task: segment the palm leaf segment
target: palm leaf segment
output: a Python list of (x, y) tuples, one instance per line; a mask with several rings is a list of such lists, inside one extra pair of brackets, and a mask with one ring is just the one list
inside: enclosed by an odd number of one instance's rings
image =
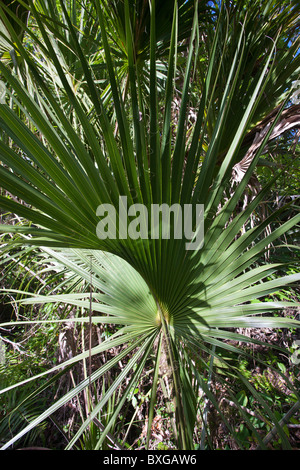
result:
[[(52, 255), (85, 278), (92, 259), (93, 285), (94, 290), (92, 310), (103, 314), (92, 319), (121, 326), (115, 337), (94, 350), (92, 354), (116, 344), (129, 343), (127, 354), (136, 346), (140, 348), (126, 369), (127, 374), (134, 363), (139, 364), (132, 376), (131, 385), (137, 380), (158, 336), (165, 340), (173, 376), (180, 447), (191, 447), (196, 408), (189, 373), (205, 388), (200, 376), (188, 360), (189, 351), (196, 347), (208, 352), (210, 347), (231, 348), (221, 340), (230, 334), (223, 329), (230, 327), (271, 327), (298, 326), (296, 321), (260, 315), (285, 308), (283, 303), (250, 303), (300, 279), (298, 275), (263, 281), (279, 270), (280, 265), (255, 266), (267, 247), (300, 221), (299, 215), (288, 220), (264, 238), (264, 229), (275, 221), (280, 212), (276, 212), (256, 227), (241, 233), (250, 215), (262, 201), (271, 186), (272, 181), (244, 211), (233, 217), (234, 210), (247, 184), (262, 150), (276, 123), (275, 119), (234, 194), (226, 203), (223, 198), (228, 179), (242, 142), (267, 82), (266, 74), (271, 74), (275, 45), (270, 44), (270, 52), (252, 88), (252, 92), (223, 160), (218, 164), (219, 150), (228, 126), (232, 102), (238, 89), (238, 80), (244, 57), (245, 30), (242, 26), (218, 110), (218, 114), (207, 150), (203, 156), (203, 143), (214, 91), (221, 68), (216, 69), (216, 59), (219, 49), (221, 14), (216, 28), (197, 116), (191, 137), (186, 136), (190, 81), (198, 46), (198, 15), (196, 3), (181, 99), (181, 104), (175, 137), (173, 132), (171, 107), (174, 93), (178, 34), (178, 4), (174, 4), (162, 122), (158, 118), (160, 105), (156, 79), (157, 25), (155, 21), (157, 2), (151, 1), (150, 42), (150, 80), (148, 109), (145, 109), (140, 87), (129, 0), (124, 2), (123, 20), (128, 61), (128, 79), (131, 102), (129, 114), (122, 97), (115, 71), (110, 39), (105, 28), (105, 9), (100, 1), (93, 0), (94, 13), (99, 21), (117, 126), (111, 124), (80, 41), (81, 32), (74, 28), (63, 1), (59, 4), (73, 45), (72, 52), (80, 62), (89, 96), (94, 106), (93, 121), (89, 119), (65, 75), (54, 46), (53, 32), (55, 25), (50, 18), (41, 15), (33, 2), (27, 2), (43, 39), (34, 38), (50, 58), (76, 116), (78, 128), (74, 129), (68, 115), (49, 89), (46, 80), (7, 21), (6, 26), (35, 83), (35, 98), (31, 95), (22, 82), (0, 62), (0, 70), (13, 106), (2, 104), (0, 108), (1, 129), (14, 143), (13, 147), (6, 144), (5, 137), (0, 141), (2, 187), (27, 204), (21, 204), (8, 196), (0, 196), (1, 207), (33, 223), (29, 226), (2, 226), (3, 231), (21, 233), (21, 242), (44, 246), (47, 251), (61, 246), (72, 250), (67, 252), (52, 251)], [(204, 204), (204, 245), (196, 250), (186, 250), (186, 240), (173, 238), (138, 239), (120, 238), (120, 227), (116, 226), (116, 239), (99, 239), (96, 232), (98, 222), (97, 209), (101, 204), (111, 204), (119, 215), (120, 196), (126, 196), (128, 205), (141, 204), (150, 209), (150, 204)], [(69, 297), (52, 296), (52, 301), (62, 301), (87, 308), (90, 302), (80, 294)], [(88, 384), (85, 380), (79, 387), (51, 407), (50, 413)], [(82, 433), (103, 405), (102, 401), (82, 427)], [(113, 363), (93, 374), (92, 380), (99, 378)], [(121, 374), (111, 389), (111, 394), (125, 377)], [(25, 115), (28, 126), (18, 115), (18, 109)], [(122, 398), (115, 413), (125, 402)], [(32, 301), (50, 301), (49, 297)]]

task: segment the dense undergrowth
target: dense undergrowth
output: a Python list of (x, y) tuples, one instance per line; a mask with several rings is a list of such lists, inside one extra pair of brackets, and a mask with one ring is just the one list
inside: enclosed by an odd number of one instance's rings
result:
[[(282, 441), (255, 396), (256, 392), (264, 399), (282, 426), (293, 449), (300, 449), (300, 414), (298, 408), (285, 423), (285, 416), (298, 402), (294, 391), (300, 388), (300, 338), (298, 329), (256, 329), (246, 328), (239, 332), (266, 345), (231, 342), (241, 347), (240, 357), (228, 352), (219, 360), (215, 358), (212, 363), (215, 374), (210, 384), (219, 406), (218, 412), (202, 392), (199, 396), (199, 410), (194, 432), (194, 450), (202, 449), (203, 422), (207, 427), (208, 442), (204, 448), (223, 449), (255, 449), (259, 447), (251, 425), (265, 438), (273, 431), (267, 441), (268, 449), (281, 449)], [(0, 328), (1, 343), (0, 388), (5, 388), (41, 373), (88, 348), (91, 334), (93, 346), (116, 332), (114, 325), (95, 326), (91, 332), (87, 326), (80, 327), (73, 322), (68, 327), (55, 323)], [(74, 281), (70, 273), (63, 272), (38, 249), (10, 248), (8, 237), (3, 249), (5, 255), (1, 260), (1, 288), (10, 293), (1, 295), (1, 323), (13, 320), (58, 320), (75, 317), (81, 314), (76, 307), (50, 304), (30, 306), (20, 303), (24, 293), (47, 293), (72, 292)], [(84, 361), (71, 370), (64, 373), (49, 384), (48, 379), (42, 377), (34, 381), (34, 388), (42, 387), (39, 397), (30, 397), (32, 389), (31, 382), (0, 396), (0, 444), (4, 444), (32, 420), (37, 417), (56, 399), (63, 395), (86, 376), (89, 364)], [(88, 391), (84, 392), (37, 426), (11, 448), (40, 447), (62, 450), (77, 431), (89, 409)], [(152, 386), (153, 356), (149, 360), (139, 383), (129, 394), (129, 402), (123, 407), (114, 425), (113, 434), (117, 435), (122, 448), (136, 450), (145, 448), (147, 429), (147, 417)], [(149, 449), (162, 450), (176, 449), (172, 419), (174, 410), (169, 400), (172, 379), (166, 356), (161, 369)], [(89, 429), (84, 433), (77, 446), (81, 450), (93, 450), (102, 432), (96, 424), (92, 423)], [(300, 288), (295, 286), (289, 289), (283, 289), (260, 301), (274, 300), (300, 302)], [(92, 393), (94, 402), (100, 399), (114, 379), (114, 373), (110, 372), (105, 378), (94, 383)], [(92, 359), (91, 368), (95, 370), (121, 351), (117, 348)], [(207, 373), (212, 358), (200, 350), (193, 350), (191, 357), (198, 361), (200, 356), (209, 366), (202, 368), (203, 376), (209, 381)], [(98, 417), (103, 425), (113, 413), (114, 396)], [(299, 311), (295, 308), (284, 311), (281, 315), (296, 319)], [(112, 437), (106, 440), (103, 449), (119, 448)], [(292, 274), (299, 271), (299, 265), (295, 256), (295, 263), (283, 274)], [(283, 247), (276, 255), (276, 262), (284, 261), (287, 247)], [(247, 378), (255, 393), (250, 393), (242, 378)], [(76, 278), (75, 282), (85, 286), (85, 281)], [(221, 412), (231, 429), (225, 427)], [(120, 362), (117, 367), (119, 373), (124, 365)], [(296, 234), (290, 232), (290, 242)], [(117, 392), (123, 394), (123, 387)]]

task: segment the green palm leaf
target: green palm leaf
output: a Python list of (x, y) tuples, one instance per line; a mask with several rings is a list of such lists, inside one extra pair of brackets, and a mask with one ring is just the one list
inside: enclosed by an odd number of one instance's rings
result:
[[(248, 31), (253, 22), (246, 18), (235, 35), (235, 50), (222, 44), (224, 27), (227, 35), (233, 34), (229, 13), (222, 21), (223, 9), (214, 33), (198, 115), (190, 141), (187, 135), (187, 124), (193, 66), (197, 67), (199, 32), (199, 14), (195, 3), (186, 67), (175, 139), (172, 138), (171, 104), (175, 89), (176, 47), (181, 31), (178, 21), (180, 11), (188, 10), (192, 2), (174, 2), (164, 108), (160, 114), (157, 81), (157, 61), (160, 33), (157, 12), (161, 2), (150, 2), (149, 78), (148, 119), (141, 90), (141, 73), (136, 61), (136, 45), (129, 0), (124, 2), (123, 33), (128, 59), (128, 91), (130, 106), (124, 101), (116, 55), (116, 47), (106, 30), (106, 2), (93, 0), (92, 4), (99, 24), (117, 127), (99, 89), (84, 49), (83, 36), (76, 24), (76, 11), (70, 12), (62, 1), (57, 2), (56, 16), (60, 10), (63, 20), (60, 24), (44, 15), (38, 2), (28, 1), (28, 7), (40, 33), (40, 40), (32, 35), (55, 71), (73, 111), (71, 116), (49, 89), (48, 69), (44, 74), (25, 48), (2, 11), (2, 18), (18, 53), (24, 60), (35, 86), (35, 96), (11, 69), (0, 62), (0, 72), (7, 85), (7, 104), (0, 104), (0, 123), (2, 131), (0, 146), (2, 188), (15, 196), (1, 195), (0, 204), (3, 209), (17, 214), (24, 219), (21, 226), (0, 226), (4, 232), (21, 234), (18, 243), (37, 245), (76, 276), (93, 285), (93, 292), (50, 295), (36, 295), (22, 300), (24, 304), (56, 302), (75, 306), (101, 314), (92, 316), (91, 321), (115, 325), (117, 329), (114, 336), (89, 352), (93, 355), (107, 350), (116, 344), (125, 346), (124, 351), (69, 392), (6, 444), (6, 448), (115, 365), (121, 357), (125, 357), (137, 348), (127, 365), (86, 419), (68, 446), (72, 447), (130, 373), (134, 370), (114, 413), (119, 413), (132, 387), (137, 382), (158, 338), (167, 355), (173, 383), (177, 447), (192, 448), (193, 432), (197, 411), (197, 392), (200, 387), (211, 398), (211, 393), (185, 349), (195, 345), (206, 354), (218, 357), (220, 349), (236, 353), (239, 349), (224, 340), (231, 338), (240, 341), (240, 336), (229, 333), (226, 328), (298, 328), (300, 323), (293, 319), (261, 315), (283, 310), (289, 303), (262, 301), (270, 294), (299, 281), (300, 274), (267, 279), (284, 267), (279, 264), (257, 265), (268, 246), (300, 222), (300, 215), (295, 215), (264, 236), (264, 229), (276, 221), (282, 210), (276, 211), (263, 222), (241, 234), (241, 229), (266, 195), (268, 186), (238, 215), (235, 209), (276, 122), (274, 121), (243, 179), (226, 203), (225, 196), (232, 168), (240, 155), (241, 145), (248, 131), (256, 122), (267, 86), (278, 72), (273, 56), (281, 35), (276, 32), (257, 74), (253, 76), (245, 97), (245, 106), (238, 111), (237, 125), (231, 126), (232, 113), (236, 108), (236, 96), (245, 91), (240, 83), (241, 74), (246, 73), (249, 42), (254, 48), (255, 40)], [(126, 195), (128, 207), (134, 203), (143, 204), (150, 211), (152, 203), (204, 205), (203, 245), (194, 250), (187, 250), (185, 239), (164, 236), (133, 239), (121, 236), (122, 229), (116, 222), (116, 237), (102, 239), (97, 236), (98, 206), (109, 203), (120, 217), (120, 203)], [(68, 36), (72, 54), (76, 55), (85, 89), (97, 119), (92, 119), (70, 82), (57, 52), (61, 42), (65, 45)], [(66, 362), (66, 367), (88, 357), (88, 351)], [(153, 383), (149, 425), (153, 416), (156, 383)], [(97, 445), (99, 449), (113, 422), (113, 418), (106, 427)], [(161, 354), (157, 349), (154, 378), (156, 382)], [(260, 399), (270, 418), (279, 426), (271, 409)], [(214, 102), (218, 102), (215, 120), (209, 120)], [(288, 102), (281, 96), (281, 110)], [(261, 303), (248, 303), (255, 299), (262, 299)], [(219, 83), (221, 76), (226, 78), (221, 87)], [(204, 137), (208, 151), (203, 152)], [(256, 396), (250, 383), (247, 388)], [(119, 10), (122, 2), (114, 2)], [(89, 321), (88, 316), (78, 321)]]

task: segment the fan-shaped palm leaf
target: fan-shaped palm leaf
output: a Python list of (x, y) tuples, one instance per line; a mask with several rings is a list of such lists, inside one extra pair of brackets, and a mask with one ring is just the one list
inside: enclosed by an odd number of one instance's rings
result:
[[(69, 252), (53, 250), (52, 255), (89, 282), (92, 268), (93, 288), (92, 302), (86, 293), (46, 297), (34, 296), (30, 302), (66, 302), (102, 314), (93, 316), (92, 321), (114, 324), (120, 327), (113, 336), (91, 351), (95, 354), (122, 343), (127, 346), (122, 352), (61, 398), (36, 420), (6, 444), (5, 448), (116, 364), (120, 358), (132, 354), (126, 365), (70, 443), (70, 448), (133, 369), (131, 377), (115, 410), (118, 414), (131, 389), (138, 380), (151, 352), (158, 351), (156, 362), (159, 366), (161, 347), (166, 351), (172, 376), (177, 427), (177, 445), (182, 448), (192, 448), (193, 429), (197, 411), (197, 392), (200, 387), (221, 412), (197, 365), (205, 362), (199, 357), (193, 361), (193, 349), (222, 359), (219, 350), (238, 352), (237, 348), (224, 339), (243, 341), (243, 336), (226, 330), (241, 327), (299, 327), (299, 321), (283, 317), (261, 315), (282, 310), (286, 304), (271, 302), (250, 303), (299, 280), (299, 275), (267, 279), (282, 266), (257, 264), (267, 247), (299, 222), (300, 215), (289, 218), (265, 237), (263, 228), (276, 222), (283, 209), (276, 210), (264, 223), (241, 232), (251, 214), (266, 196), (272, 182), (236, 217), (234, 211), (265, 145), (280, 115), (274, 121), (233, 196), (225, 203), (224, 191), (244, 137), (274, 69), (272, 64), (275, 48), (273, 41), (247, 96), (245, 108), (233, 135), (228, 134), (227, 151), (221, 165), (217, 165), (220, 146), (231, 125), (231, 114), (246, 46), (251, 38), (242, 25), (228, 72), (211, 138), (201, 166), (202, 145), (207, 123), (205, 110), (213, 99), (217, 79), (213, 73), (222, 39), (220, 20), (217, 25), (196, 122), (191, 141), (187, 144), (187, 122), (190, 82), (194, 56), (197, 49), (198, 15), (196, 2), (175, 141), (172, 137), (171, 106), (173, 97), (178, 33), (178, 4), (174, 1), (174, 8), (164, 109), (160, 117), (156, 84), (157, 72), (156, 2), (151, 0), (149, 121), (144, 108), (139, 86), (139, 73), (134, 56), (134, 41), (128, 0), (124, 2), (125, 36), (128, 56), (131, 109), (129, 115), (117, 80), (101, 1), (93, 0), (98, 18), (118, 127), (117, 140), (75, 29), (62, 1), (60, 5), (81, 66), (101, 131), (89, 118), (69, 83), (53, 45), (52, 34), (46, 27), (46, 21), (36, 9), (33, 2), (28, 2), (41, 34), (43, 46), (47, 51), (80, 124), (81, 134), (73, 128), (67, 115), (50, 91), (44, 77), (15, 34), (14, 39), (19, 53), (26, 62), (39, 91), (39, 100), (45, 102), (42, 110), (11, 71), (0, 62), (0, 70), (14, 104), (13, 110), (6, 104), (0, 105), (0, 124), (5, 133), (15, 145), (0, 141), (2, 187), (27, 204), (23, 204), (7, 196), (0, 196), (1, 207), (33, 223), (16, 226), (2, 226), (2, 230), (26, 235), (20, 242), (52, 248), (73, 248)], [(99, 238), (96, 231), (99, 220), (98, 207), (109, 203), (120, 217), (125, 196), (128, 205), (141, 204), (150, 212), (152, 204), (181, 205), (190, 204), (194, 211), (197, 203), (204, 205), (203, 244), (190, 251), (186, 245), (198, 239), (195, 231), (188, 240), (172, 236), (146, 237), (131, 238), (123, 233), (124, 227), (115, 224), (116, 237)], [(272, 411), (262, 398), (257, 397), (270, 419), (276, 424), (284, 446), (289, 445)], [(66, 362), (66, 367), (88, 356), (87, 351)], [(98, 449), (110, 427), (109, 422), (97, 445)], [(19, 110), (26, 118), (26, 124), (18, 115)], [(157, 388), (154, 381), (152, 397)], [(88, 316), (79, 321), (91, 321)], [(263, 444), (257, 432), (257, 440)]]

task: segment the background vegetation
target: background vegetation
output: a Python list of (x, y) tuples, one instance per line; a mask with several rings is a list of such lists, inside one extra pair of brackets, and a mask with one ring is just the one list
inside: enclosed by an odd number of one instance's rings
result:
[[(117, 0), (70, 1), (50, 0), (3, 1), (0, 10), (0, 159), (1, 197), (0, 422), (0, 445), (5, 448), (42, 447), (53, 449), (194, 449), (300, 449), (299, 222), (299, 143), (300, 109), (297, 80), (300, 76), (298, 1), (228, 1), (220, 2)], [(117, 207), (120, 194), (137, 203), (201, 203), (205, 205), (205, 235), (202, 249), (188, 253), (182, 240), (99, 240), (96, 235), (96, 206), (108, 201)]]

